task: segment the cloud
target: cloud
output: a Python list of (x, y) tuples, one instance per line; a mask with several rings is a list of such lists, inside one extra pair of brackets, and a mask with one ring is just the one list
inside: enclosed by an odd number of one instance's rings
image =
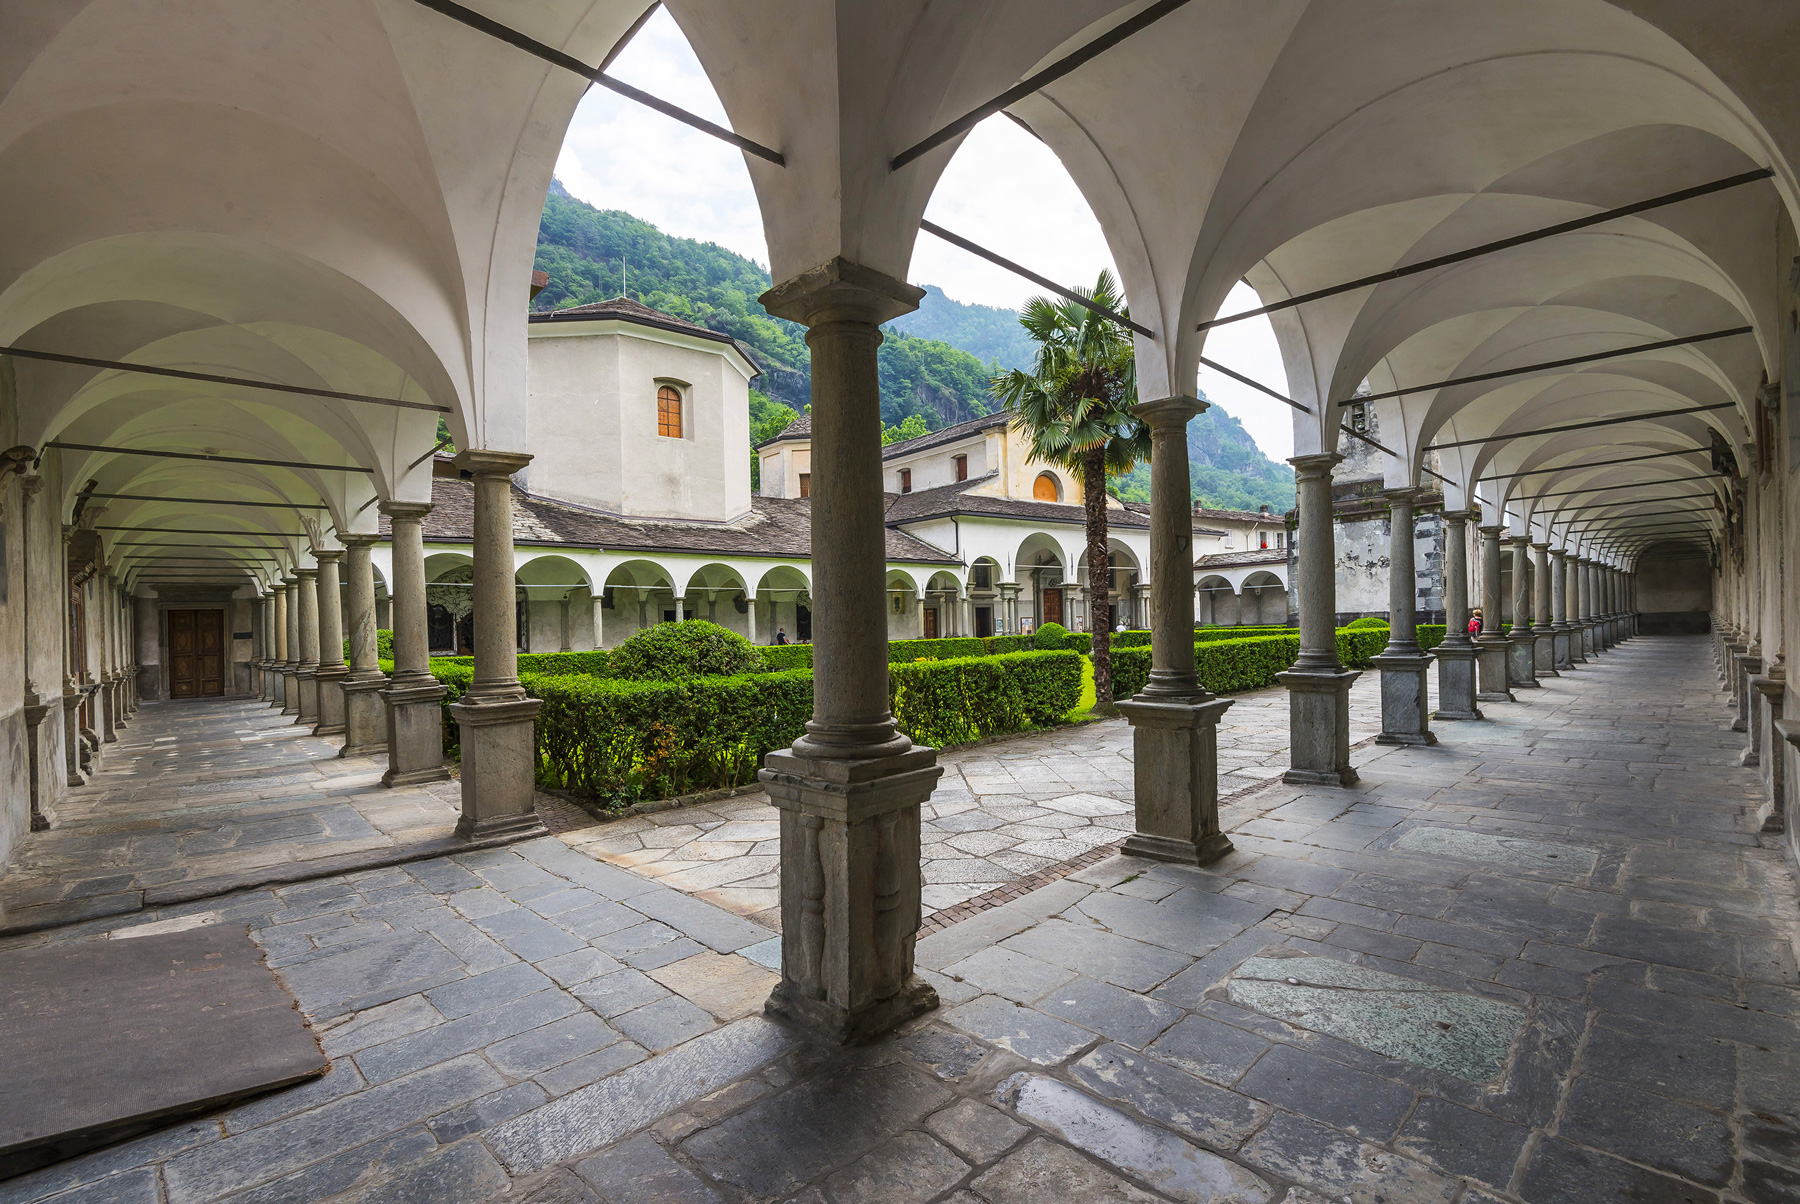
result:
[[(673, 235), (714, 242), (765, 265), (769, 262), (759, 211), (741, 151), (596, 86), (581, 101), (557, 161), (557, 176), (573, 195), (600, 208), (624, 210)], [(994, 116), (972, 130), (947, 168), (926, 210), (931, 220), (1061, 283), (1090, 286), (1100, 269), (1114, 266), (1099, 225), (1071, 178), (1048, 148), (1007, 118)], [(612, 75), (724, 126), (730, 123), (704, 71), (671, 16), (659, 9), (612, 63)], [(909, 275), (915, 283), (933, 283), (957, 300), (1013, 309), (1041, 288), (927, 234), (919, 235)], [(1242, 422), (1266, 455), (1279, 460), (1292, 454), (1292, 418), (1288, 408), (1211, 370), (1201, 369), (1198, 387)], [(1268, 319), (1256, 318), (1217, 329), (1207, 338), (1206, 355), (1280, 391), (1287, 390), (1281, 358)], [(1240, 283), (1222, 306), (1226, 314), (1258, 305), (1254, 292)]]

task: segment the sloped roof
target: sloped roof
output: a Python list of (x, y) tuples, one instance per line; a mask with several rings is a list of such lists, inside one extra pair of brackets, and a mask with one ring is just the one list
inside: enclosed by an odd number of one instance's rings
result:
[(1259, 565), (1285, 565), (1287, 561), (1287, 549), (1272, 548), (1205, 555), (1195, 561), (1195, 568), (1217, 568)]
[(1284, 521), (1284, 514), (1272, 510), (1267, 513), (1256, 511), (1195, 507), (1194, 512), (1196, 517), (1227, 521), (1280, 523)]
[[(905, 494), (887, 493), (887, 520), (889, 524), (916, 522), (950, 516), (977, 516), (1026, 519), (1031, 521), (1081, 525), (1085, 522), (1084, 507), (1079, 504), (1042, 502), (968, 493), (972, 487), (995, 478), (994, 472), (970, 480)], [(1146, 529), (1150, 524), (1146, 513), (1108, 508), (1109, 526)]]
[(810, 438), (810, 414), (803, 414), (776, 435), (754, 446), (753, 450), (759, 450), (764, 447), (783, 441)]
[[(781, 557), (811, 558), (811, 500), (753, 497), (751, 513), (734, 523), (721, 524), (626, 518), (527, 493), (513, 487), (513, 541), (521, 545)], [(433, 480), (433, 509), (424, 522), (424, 540), (429, 543), (473, 543), (473, 482), (443, 476)], [(924, 541), (890, 528), (886, 533), (888, 561), (957, 564), (957, 559)], [(385, 539), (392, 531), (384, 514), (379, 531)]]
[(533, 312), (528, 315), (528, 323), (554, 323), (572, 321), (617, 320), (688, 335), (693, 337), (726, 344), (734, 348), (760, 376), (756, 360), (747, 349), (730, 336), (675, 317), (631, 299), (622, 296), (548, 312)]
[(884, 461), (929, 450), (988, 430), (1007, 425), (1011, 420), (1011, 415), (1004, 411), (955, 424), (916, 438), (890, 444), (883, 449)]

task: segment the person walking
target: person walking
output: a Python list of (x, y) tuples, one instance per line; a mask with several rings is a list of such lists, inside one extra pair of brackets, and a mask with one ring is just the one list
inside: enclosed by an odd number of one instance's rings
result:
[(1467, 629), (1468, 635), (1472, 638), (1479, 636), (1483, 628), (1482, 609), (1474, 608), (1470, 613)]

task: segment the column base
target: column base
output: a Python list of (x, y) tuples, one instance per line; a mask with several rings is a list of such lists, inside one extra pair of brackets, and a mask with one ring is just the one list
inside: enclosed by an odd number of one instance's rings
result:
[(1477, 665), (1478, 649), (1471, 643), (1465, 642), (1458, 644), (1440, 644), (1434, 651), (1438, 667), (1439, 707), (1430, 714), (1431, 720), (1475, 720), (1485, 718), (1476, 706)]
[(1508, 636), (1508, 677), (1509, 689), (1531, 689), (1540, 688), (1540, 683), (1536, 680), (1535, 665), (1535, 637), (1528, 634), (1520, 636)]
[(385, 753), (387, 749), (385, 719), (381, 693), (389, 686), (385, 675), (376, 672), (367, 678), (346, 677), (341, 686), (345, 705), (345, 744), (338, 754), (340, 758), (371, 757)]
[(1290, 768), (1283, 775), (1284, 783), (1297, 784), (1348, 786), (1360, 780), (1349, 762), (1348, 717), (1348, 693), (1351, 685), (1361, 676), (1360, 671), (1339, 669), (1335, 671), (1291, 669), (1275, 676), (1290, 691)]
[(1570, 637), (1567, 630), (1559, 630), (1552, 635), (1554, 667), (1558, 672), (1572, 670), (1573, 666), (1570, 647)]
[(281, 673), (282, 689), (280, 697), (280, 712), (285, 715), (298, 715), (300, 711), (300, 681), (297, 668), (287, 668)]
[(319, 699), (320, 689), (316, 668), (303, 668), (297, 672), (299, 701), (296, 723), (307, 726), (315, 725), (319, 720)]
[(1554, 638), (1553, 634), (1549, 628), (1533, 628), (1533, 666), (1536, 677), (1557, 677)]
[(769, 754), (759, 775), (780, 813), (780, 903), (782, 918), (782, 978), (765, 1005), (765, 1011), (792, 1021), (834, 1045), (871, 1041), (938, 1004), (936, 993), (914, 975), (914, 946), (922, 915), (919, 864), (920, 806), (929, 797), (942, 773), (934, 749), (915, 747), (899, 754), (862, 760), (811, 758), (784, 751)]
[(382, 778), (383, 785), (392, 787), (407, 786), (448, 779), (451, 775), (443, 760), (444, 737), (442, 700), (445, 690), (435, 679), (425, 676), (420, 680), (392, 683), (381, 693), (386, 704), (389, 768)]
[(1478, 689), (1475, 697), (1476, 701), (1511, 702), (1517, 701), (1510, 691), (1508, 669), (1509, 643), (1503, 635), (1481, 635), (1474, 640), (1477, 664)]
[(1422, 746), (1435, 744), (1437, 740), (1429, 729), (1427, 673), (1433, 658), (1428, 654), (1405, 652), (1392, 654), (1383, 653), (1371, 658), (1371, 665), (1381, 673), (1382, 713), (1383, 731), (1375, 737), (1378, 744), (1389, 745)]
[(462, 815), (455, 830), (458, 836), (469, 839), (521, 835), (544, 829), (534, 812), (536, 757), (534, 720), (543, 702), (526, 697), (489, 701), (471, 701), (467, 695), (449, 708), (460, 731)]
[(316, 676), (319, 703), (318, 720), (313, 732), (314, 736), (332, 736), (345, 734), (345, 707), (343, 685), (348, 673), (347, 666), (321, 667)]
[(1217, 725), (1224, 712), (1234, 703), (1231, 699), (1159, 700), (1142, 694), (1116, 704), (1133, 728), (1136, 831), (1123, 842), (1123, 851), (1135, 856), (1193, 865), (1208, 864), (1232, 852), (1234, 847), (1221, 830), (1218, 813)]

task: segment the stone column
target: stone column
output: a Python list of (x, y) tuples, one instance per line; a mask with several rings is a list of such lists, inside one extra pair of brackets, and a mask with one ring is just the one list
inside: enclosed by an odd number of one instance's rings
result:
[[(592, 647), (597, 650), (603, 647), (604, 624), (603, 619), (605, 598), (603, 592), (590, 596), (590, 607), (592, 631)], [(755, 625), (754, 598), (747, 612), (749, 618), (751, 643), (755, 643)]]
[(344, 659), (343, 605), (338, 565), (344, 553), (335, 549), (314, 553), (318, 562), (317, 579), (319, 665), (315, 677), (318, 696), (318, 721), (313, 734), (321, 736), (337, 736), (346, 733), (344, 685), (349, 669)]
[(379, 510), (390, 518), (393, 579), (390, 583), (395, 667), (392, 679), (381, 694), (386, 704), (386, 743), (390, 766), (381, 780), (390, 787), (447, 779), (450, 775), (443, 761), (444, 729), (441, 703), (445, 690), (430, 672), (426, 607), (422, 521), (432, 508), (426, 503), (383, 502)]
[(100, 574), (95, 580), (96, 633), (98, 644), (100, 670), (99, 691), (96, 700), (98, 711), (96, 729), (104, 743), (117, 742), (116, 719), (117, 676), (115, 666), (114, 638), (116, 597), (110, 574)]
[(301, 662), (301, 646), (299, 576), (283, 577), (282, 599), (286, 640), (284, 651), (283, 673), (282, 714), (301, 714), (301, 691), (298, 673)]
[(1530, 547), (1530, 535), (1513, 536), (1513, 623), (1509, 635), (1509, 682), (1513, 689), (1538, 688), (1535, 670), (1535, 652), (1536, 638), (1527, 619), (1531, 606), (1531, 600), (1526, 587)]
[(1567, 637), (1570, 667), (1586, 663), (1580, 606), (1579, 571), (1579, 559), (1573, 552), (1565, 551), (1563, 567), (1564, 577), (1564, 602), (1567, 619)]
[(1516, 701), (1510, 691), (1509, 658), (1510, 643), (1502, 622), (1501, 525), (1480, 526), (1482, 562), (1482, 589), (1483, 627), (1475, 641), (1478, 673), (1478, 701)]
[(1471, 515), (1468, 511), (1444, 511), (1445, 557), (1443, 580), (1446, 614), (1446, 635), (1435, 651), (1438, 668), (1438, 707), (1430, 714), (1434, 720), (1470, 720), (1484, 718), (1477, 707), (1476, 646), (1467, 633), (1469, 617), (1466, 524)]
[(1299, 522), (1295, 562), (1298, 591), (1300, 650), (1293, 668), (1276, 676), (1290, 692), (1290, 767), (1283, 780), (1295, 784), (1351, 785), (1359, 779), (1349, 761), (1348, 690), (1361, 673), (1343, 668), (1337, 656), (1334, 539), (1332, 519), (1331, 470), (1343, 457), (1330, 452), (1296, 457), (1288, 461), (1295, 466)]
[(835, 259), (776, 286), (760, 298), (769, 313), (805, 324), (812, 358), (814, 713), (792, 748), (769, 754), (760, 775), (780, 812), (782, 976), (765, 1007), (834, 1043), (867, 1041), (938, 1005), (935, 991), (914, 974), (914, 945), (921, 920), (920, 809), (941, 775), (934, 749), (915, 746), (897, 727), (889, 710), (885, 618), (886, 561), (877, 358), (882, 323), (917, 307), (922, 291), (850, 261)]
[(1549, 552), (1550, 564), (1550, 593), (1552, 666), (1559, 674), (1572, 668), (1568, 636), (1569, 628), (1567, 609), (1566, 580), (1566, 550), (1553, 549)]
[[(473, 449), (458, 454), (456, 465), (473, 477), (474, 495), (473, 599), (474, 673), (470, 688), (450, 710), (460, 729), (462, 815), (457, 827), (458, 836), (475, 839), (543, 831), (534, 808), (536, 763), (534, 720), (542, 703), (526, 694), (517, 677), (517, 615), (510, 477), (530, 463), (529, 455)], [(682, 601), (675, 602), (679, 620)]]
[(1590, 558), (1581, 558), (1579, 567), (1580, 571), (1582, 630), (1584, 656), (1596, 659), (1601, 648), (1597, 636), (1595, 618), (1597, 606), (1595, 597), (1593, 563)]
[(298, 722), (309, 727), (319, 722), (319, 689), (317, 679), (319, 664), (319, 603), (317, 585), (317, 568), (297, 570), (299, 661), (296, 673), (299, 684)]
[(1382, 709), (1382, 731), (1377, 737), (1378, 744), (1425, 745), (1437, 743), (1429, 728), (1428, 670), (1433, 658), (1421, 650), (1417, 640), (1414, 511), (1418, 490), (1411, 487), (1384, 490), (1390, 509), (1389, 578), (1389, 643), (1371, 662), (1381, 673)]
[(53, 791), (53, 777), (43, 755), (44, 722), (57, 708), (55, 701), (58, 693), (50, 682), (41, 684), (33, 674), (32, 654), (36, 645), (32, 606), (37, 599), (32, 588), (34, 547), (39, 503), (35, 501), (45, 482), (39, 472), (26, 472), (21, 479), (21, 515), (19, 548), (23, 571), (21, 590), (21, 620), (23, 663), (23, 716), (26, 726), (25, 750), (27, 763), (28, 825), (30, 831), (46, 830), (53, 824), (54, 812), (50, 798)]
[(375, 756), (386, 752), (386, 723), (380, 692), (387, 687), (387, 677), (379, 668), (374, 581), (371, 548), (380, 538), (375, 535), (343, 535), (348, 635), (351, 659), (340, 684), (343, 699), (345, 743), (339, 754), (343, 758)]
[(1217, 725), (1233, 700), (1216, 698), (1197, 681), (1194, 636), (1192, 517), (1186, 431), (1189, 420), (1209, 407), (1195, 398), (1178, 396), (1138, 404), (1133, 411), (1149, 425), (1151, 438), (1150, 626), (1152, 639), (1151, 672), (1142, 693), (1116, 704), (1133, 728), (1135, 831), (1123, 842), (1124, 853), (1190, 864), (1207, 864), (1233, 850), (1218, 818)]
[(1769, 783), (1771, 806), (1760, 827), (1763, 832), (1785, 832), (1785, 801), (1786, 743), (1782, 730), (1785, 695), (1785, 666), (1779, 657), (1767, 667), (1766, 673), (1753, 678), (1751, 685), (1761, 702), (1755, 747), (1764, 748), (1768, 770), (1765, 780)]
[(1553, 614), (1553, 578), (1547, 542), (1537, 542), (1532, 545), (1534, 554), (1533, 646), (1535, 675), (1540, 678), (1558, 676), (1555, 661)]
[(79, 711), (83, 696), (80, 687), (81, 671), (76, 659), (77, 634), (73, 624), (73, 589), (70, 585), (69, 556), (74, 527), (65, 525), (62, 529), (62, 552), (59, 593), (62, 604), (62, 628), (64, 635), (64, 673), (62, 695), (64, 734), (65, 772), (70, 786), (86, 784), (80, 770), (80, 734)]
[(258, 632), (258, 644), (256, 664), (258, 671), (255, 678), (257, 696), (265, 703), (269, 700), (271, 692), (269, 667), (272, 660), (273, 630), (271, 619), (272, 602), (268, 595), (258, 597), (255, 604)]

